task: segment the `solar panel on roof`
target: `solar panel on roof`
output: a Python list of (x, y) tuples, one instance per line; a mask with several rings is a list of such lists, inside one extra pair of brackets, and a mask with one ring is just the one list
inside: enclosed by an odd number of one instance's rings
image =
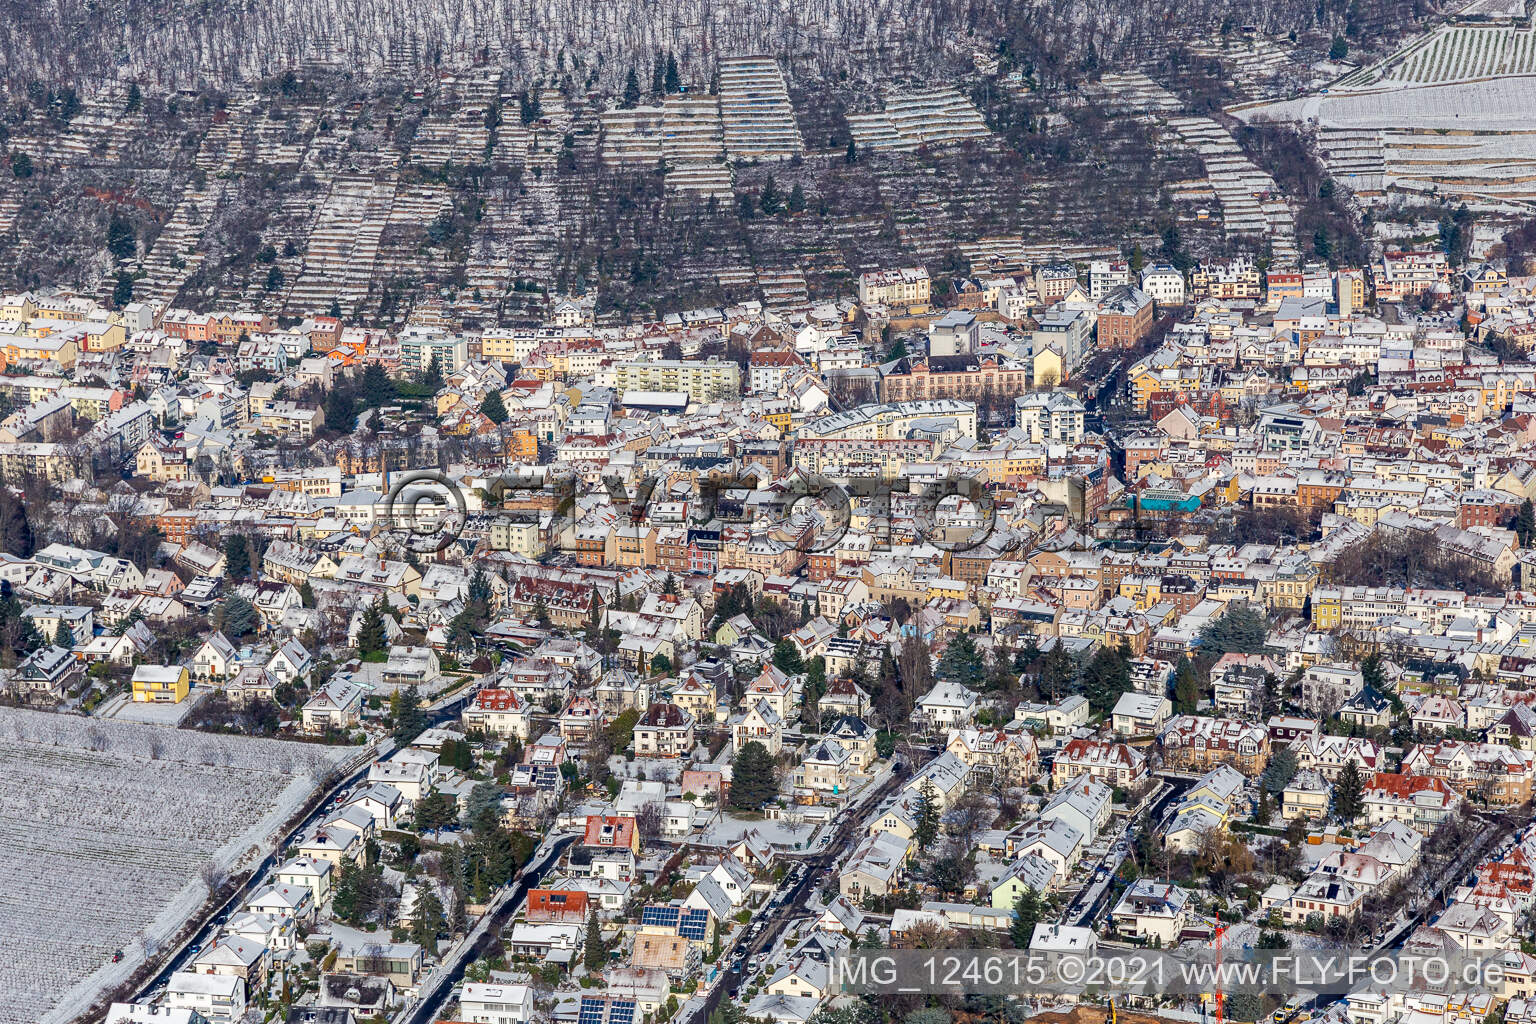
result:
[(652, 905), (643, 908), (641, 924), (672, 929), (677, 929), (679, 922), (682, 908), (672, 905)]
[(608, 1024), (634, 1024), (636, 1003), (632, 1000), (612, 1000), (609, 1009), (609, 1019)]
[(677, 933), (683, 937), (695, 941), (704, 941), (707, 936), (709, 917), (709, 911), (701, 909), (690, 909), (682, 913)]
[(583, 996), (581, 1000), (578, 1018), (578, 1024), (603, 1024), (607, 1000), (599, 997)]

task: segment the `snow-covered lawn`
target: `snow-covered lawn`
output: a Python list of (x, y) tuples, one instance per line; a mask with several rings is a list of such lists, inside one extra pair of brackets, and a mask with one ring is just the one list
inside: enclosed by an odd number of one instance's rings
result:
[[(0, 871), (7, 880), (0, 891), (0, 1024), (65, 1021), (82, 1012), (102, 989), (125, 978), (146, 953), (167, 941), (207, 896), (206, 878), (263, 856), (276, 829), (297, 810), (331, 768), (357, 750), (182, 731), (163, 727), (50, 714), (0, 708)], [(121, 963), (109, 962), (118, 948), (125, 954)]]
[(118, 721), (168, 726), (177, 726), (205, 696), (212, 692), (210, 686), (194, 687), (186, 700), (174, 703), (124, 701), (109, 715), (102, 715)]

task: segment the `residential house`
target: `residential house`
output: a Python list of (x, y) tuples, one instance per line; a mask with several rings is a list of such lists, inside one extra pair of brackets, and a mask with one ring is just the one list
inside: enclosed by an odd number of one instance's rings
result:
[(680, 758), (690, 755), (695, 747), (694, 716), (674, 703), (658, 702), (650, 706), (634, 726), (634, 743), (636, 756), (645, 757)]
[(1110, 921), (1117, 932), (1130, 938), (1169, 947), (1176, 945), (1190, 921), (1194, 912), (1188, 891), (1174, 884), (1144, 877), (1135, 880), (1116, 903), (1110, 915)]
[(186, 698), (190, 692), (190, 674), (185, 666), (138, 665), (134, 670), (131, 681), (133, 702), (164, 703), (178, 703)]
[(1131, 789), (1147, 778), (1147, 757), (1137, 748), (1113, 740), (1075, 739), (1064, 745), (1056, 754), (1052, 767), (1052, 787), (1058, 787), (1079, 776), (1086, 775), (1114, 788)]

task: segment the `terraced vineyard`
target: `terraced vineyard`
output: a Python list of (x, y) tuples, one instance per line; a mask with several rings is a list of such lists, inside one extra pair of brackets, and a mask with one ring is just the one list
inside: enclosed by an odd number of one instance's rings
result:
[(1308, 124), (1317, 132), (1321, 154), (1331, 170), (1366, 205), (1389, 204), (1394, 195), (1452, 198), (1498, 215), (1513, 215), (1536, 206), (1536, 134), (1529, 115), (1536, 100), (1536, 76), (1505, 75), (1483, 80), (1448, 82), (1404, 87), (1338, 88), (1307, 98), (1231, 109), (1241, 119), (1269, 119)]
[(938, 88), (914, 92), (888, 94), (882, 111), (848, 115), (848, 125), (856, 146), (866, 151), (916, 151), (919, 147), (951, 145), (988, 137), (989, 132), (974, 106), (954, 88)]
[(1528, 28), (1467, 26), (1447, 26), (1406, 47), (1373, 67), (1363, 68), (1341, 80), (1337, 87), (1352, 88), (1391, 84), (1427, 85), (1509, 75), (1536, 74), (1536, 33)]

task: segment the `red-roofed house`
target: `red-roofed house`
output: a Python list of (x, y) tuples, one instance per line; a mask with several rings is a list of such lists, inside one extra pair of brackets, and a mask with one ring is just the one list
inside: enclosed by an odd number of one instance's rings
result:
[(466, 729), (479, 729), (490, 735), (503, 736), (514, 736), (525, 743), (530, 739), (532, 706), (514, 690), (494, 688), (478, 691), (472, 704), (462, 713), (462, 721)]
[(587, 893), (579, 890), (556, 890), (535, 888), (528, 891), (525, 915), (529, 923), (583, 923), (587, 920), (589, 906)]
[(1398, 821), (1426, 834), (1433, 832), (1443, 821), (1455, 814), (1461, 798), (1445, 779), (1432, 776), (1378, 772), (1371, 777), (1363, 793), (1369, 824), (1373, 827), (1389, 821)]
[(640, 848), (640, 839), (635, 817), (629, 816), (590, 815), (587, 819), (583, 845), (590, 847), (617, 849), (627, 848), (638, 855)]
[(748, 371), (748, 391), (753, 394), (777, 394), (788, 373), (798, 368), (806, 368), (806, 362), (794, 351), (754, 351), (750, 356)]
[(1126, 788), (1141, 783), (1147, 776), (1147, 758), (1138, 750), (1124, 743), (1087, 739), (1075, 739), (1068, 743), (1055, 757), (1052, 767), (1052, 785), (1057, 787), (1072, 779), (1085, 774), (1112, 787)]

